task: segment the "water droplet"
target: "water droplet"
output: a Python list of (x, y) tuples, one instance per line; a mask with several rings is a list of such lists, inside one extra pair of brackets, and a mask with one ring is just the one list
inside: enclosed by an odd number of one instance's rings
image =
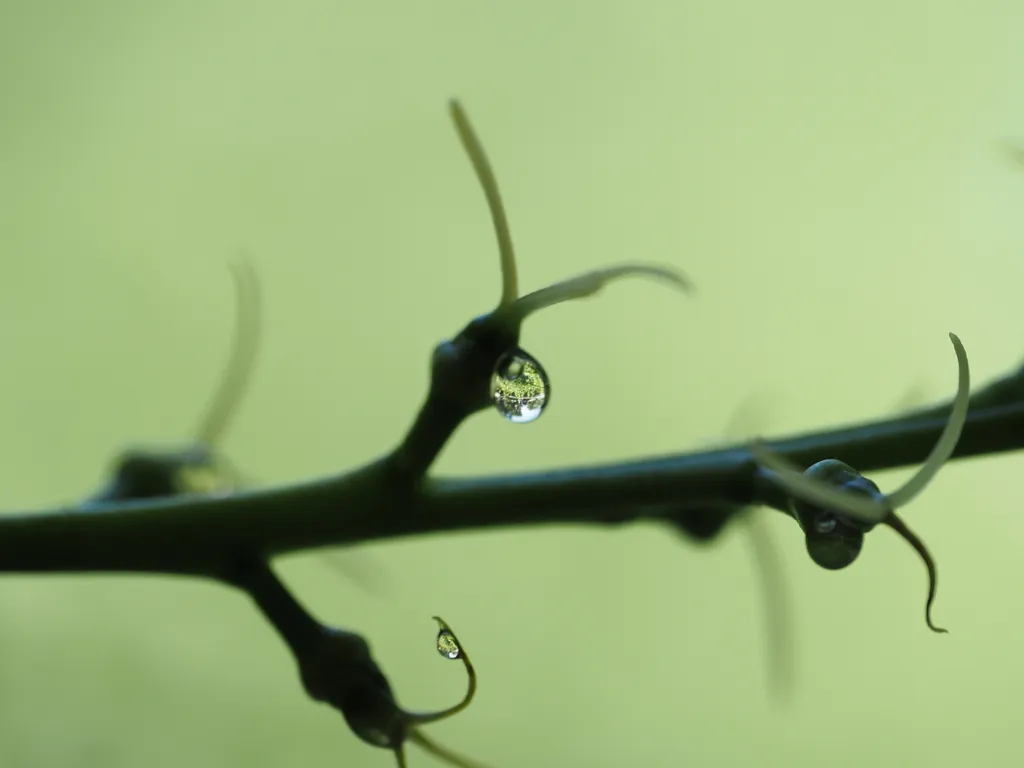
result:
[(454, 634), (448, 629), (441, 629), (437, 636), (437, 648), (439, 653), (446, 658), (452, 660), (458, 659), (462, 652), (456, 641)]
[(536, 420), (545, 408), (550, 398), (550, 384), (546, 374), (539, 362), (523, 350), (518, 348), (503, 356), (496, 366), (491, 385), (492, 399), (499, 413), (513, 423), (527, 423)]

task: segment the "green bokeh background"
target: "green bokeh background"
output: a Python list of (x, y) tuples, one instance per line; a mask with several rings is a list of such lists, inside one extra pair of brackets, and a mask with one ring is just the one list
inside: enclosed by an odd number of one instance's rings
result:
[[(1008, 2), (532, 2), (6, 2), (0, 5), (0, 281), (3, 504), (13, 510), (64, 504), (96, 488), (114, 451), (133, 442), (173, 444), (188, 437), (225, 358), (234, 304), (225, 263), (242, 247), (252, 253), (264, 286), (268, 318), (257, 378), (225, 449), (259, 482), (295, 481), (351, 466), (386, 451), (406, 429), (424, 392), (430, 348), (497, 300), (497, 256), (486, 208), (444, 111), (447, 97), (462, 98), (493, 160), (509, 209), (524, 291), (622, 259), (660, 260), (686, 271), (699, 287), (694, 300), (640, 280), (531, 318), (522, 341), (550, 373), (558, 394), (541, 420), (523, 427), (483, 413), (466, 424), (443, 453), (438, 472), (480, 474), (614, 460), (684, 450), (715, 440), (749, 397), (760, 404), (743, 428), (771, 435), (879, 416), (916, 390), (928, 399), (951, 395), (956, 376), (948, 330), (964, 339), (978, 383), (1015, 365), (1024, 351), (1024, 177), (999, 144), (1024, 136), (1024, 5)], [(405, 705), (445, 706), (462, 692), (462, 674), (434, 652), (432, 614), (448, 618), (472, 653), (482, 678), (478, 700), (466, 714), (432, 729), (437, 738), (496, 766), (945, 766), (1021, 764), (1018, 692), (1024, 684), (1021, 455), (951, 465), (907, 514), (940, 561), (937, 618), (952, 634), (935, 637), (923, 626), (924, 570), (892, 532), (872, 533), (856, 566), (831, 574), (810, 563), (795, 524), (768, 510), (795, 601), (800, 678), (795, 699), (782, 708), (767, 696), (761, 591), (742, 527), (705, 549), (652, 526), (501, 531), (380, 543), (347, 552), (343, 561), (377, 592), (365, 591), (316, 554), (284, 560), (280, 571), (321, 619), (365, 632)], [(358, 743), (335, 712), (306, 700), (287, 650), (242, 596), (201, 582), (148, 577), (10, 577), (0, 580), (0, 765), (7, 767), (391, 766), (393, 757)], [(878, 475), (886, 489), (906, 473)]]

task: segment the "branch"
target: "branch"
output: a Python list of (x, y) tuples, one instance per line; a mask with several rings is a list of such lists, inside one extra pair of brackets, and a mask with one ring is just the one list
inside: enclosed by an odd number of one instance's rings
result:
[[(888, 522), (912, 542), (935, 573), (923, 544), (891, 513), (885, 496), (859, 472), (899, 468), (923, 462), (992, 454), (1024, 448), (1024, 372), (1017, 371), (972, 394), (967, 416), (966, 353), (958, 346), (962, 382), (956, 400), (896, 417), (757, 443), (604, 465), (474, 478), (438, 477), (427, 474), (443, 447), (468, 417), (493, 408), (514, 423), (540, 418), (550, 398), (550, 383), (541, 364), (518, 345), (522, 325), (533, 313), (556, 304), (592, 296), (611, 283), (632, 276), (656, 279), (689, 294), (694, 289), (687, 278), (663, 265), (625, 264), (598, 270), (519, 296), (512, 241), (496, 183), (480, 144), (459, 105), (452, 102), (452, 118), (484, 192), (498, 236), (503, 286), (498, 305), (437, 346), (432, 357), (429, 392), (407, 435), (392, 452), (354, 470), (306, 483), (225, 493), (214, 443), (222, 437), (256, 357), (251, 335), (258, 326), (258, 294), (252, 272), (235, 270), (241, 303), (235, 353), (193, 446), (163, 454), (135, 451), (124, 454), (110, 483), (80, 506), (0, 516), (0, 572), (136, 572), (186, 575), (220, 580), (247, 593), (292, 650), (308, 695), (338, 708), (359, 739), (393, 751), (404, 766), (403, 744), (410, 740), (456, 766), (474, 765), (427, 738), (418, 726), (462, 710), (475, 691), (475, 674), (456, 639), (444, 622), (437, 643), (463, 660), (472, 681), (465, 702), (436, 715), (412, 715), (399, 707), (365, 640), (355, 633), (327, 627), (315, 620), (274, 575), (268, 560), (287, 553), (384, 539), (516, 526), (555, 524), (620, 524), (642, 520), (658, 521), (697, 539), (714, 539), (739, 512), (756, 505), (787, 512), (804, 532), (812, 559), (827, 568), (845, 567), (855, 559), (864, 536), (877, 522)], [(869, 499), (871, 515), (861, 515)]]
[[(311, 482), (216, 497), (179, 496), (50, 511), (0, 516), (0, 570), (11, 572), (149, 572), (220, 577), (226, 555), (240, 550), (269, 556), (382, 539), (504, 527), (551, 524), (617, 524), (647, 519), (664, 521), (685, 527), (689, 518), (709, 509), (735, 510), (756, 504), (788, 512), (788, 495), (759, 470), (748, 446), (744, 444), (708, 451), (613, 464), (474, 478), (432, 478), (409, 490), (391, 485), (390, 456), (350, 473)], [(811, 433), (765, 443), (770, 451), (807, 466), (827, 457), (870, 471), (901, 468), (922, 462), (946, 424), (944, 418), (899, 418)], [(1022, 400), (970, 412), (953, 459), (995, 454), (1024, 449), (1024, 404)]]

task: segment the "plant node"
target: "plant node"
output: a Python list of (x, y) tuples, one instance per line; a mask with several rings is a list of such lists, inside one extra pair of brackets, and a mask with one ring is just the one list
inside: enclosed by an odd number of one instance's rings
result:
[(850, 466), (835, 459), (821, 460), (803, 472), (781, 455), (775, 454), (756, 441), (751, 450), (760, 465), (773, 472), (777, 481), (791, 497), (791, 511), (804, 530), (809, 553), (816, 563), (830, 569), (841, 569), (853, 562), (861, 548), (864, 534), (878, 524), (888, 525), (908, 542), (921, 557), (928, 571), (929, 587), (925, 610), (926, 624), (935, 632), (943, 633), (947, 631), (934, 625), (930, 616), (937, 585), (937, 570), (933, 559), (924, 544), (895, 513), (897, 509), (904, 506), (923, 491), (953, 454), (965, 424), (970, 400), (970, 374), (966, 352), (959, 338), (949, 333), (958, 360), (958, 387), (945, 428), (919, 471), (901, 487), (889, 494), (883, 494), (876, 485)]

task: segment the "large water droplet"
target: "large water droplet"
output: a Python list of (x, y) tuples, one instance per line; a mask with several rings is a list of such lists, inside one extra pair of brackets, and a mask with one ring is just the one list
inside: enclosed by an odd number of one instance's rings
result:
[(452, 660), (458, 659), (461, 654), (461, 650), (456, 641), (454, 634), (449, 629), (441, 629), (437, 636), (437, 648), (439, 653), (446, 658)]
[(536, 420), (545, 408), (550, 398), (550, 384), (544, 369), (537, 360), (521, 349), (517, 348), (503, 356), (496, 366), (491, 385), (492, 399), (499, 413), (513, 423), (527, 423)]

